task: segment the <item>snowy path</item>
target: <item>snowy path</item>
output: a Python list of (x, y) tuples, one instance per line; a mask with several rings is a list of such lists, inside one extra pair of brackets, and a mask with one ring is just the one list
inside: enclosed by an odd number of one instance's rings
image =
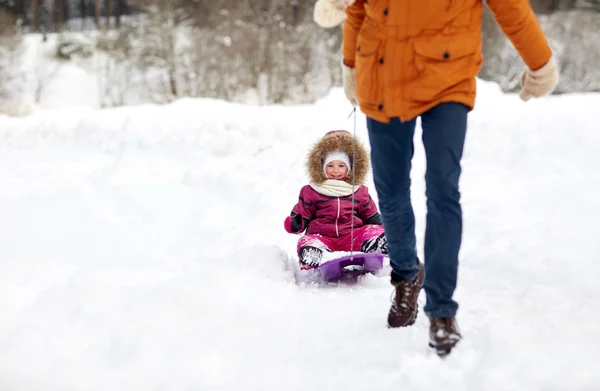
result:
[[(312, 142), (329, 129), (353, 126), (340, 89), (314, 106), (256, 108), (207, 100), (183, 100), (168, 106), (140, 106), (101, 111), (55, 110), (20, 119), (0, 118), (0, 389), (8, 391), (167, 390), (434, 390), (598, 390), (600, 382), (594, 355), (600, 349), (599, 232), (600, 210), (600, 134), (597, 128), (600, 95), (575, 95), (522, 104), (513, 96), (502, 96), (493, 85), (482, 83), (478, 107), (471, 116), (462, 183), (465, 229), (458, 289), (459, 321), (465, 339), (445, 362), (426, 350), (428, 322), (421, 313), (414, 328), (388, 331), (385, 322), (391, 290), (385, 278), (365, 277), (359, 287), (297, 287), (282, 267), (281, 258), (294, 251), (296, 237), (286, 234), (281, 225), (305, 179), (303, 157)], [(413, 175), (413, 193), (420, 247), (424, 228), (423, 150), (418, 134)], [(358, 118), (357, 136), (367, 142), (363, 116)]]

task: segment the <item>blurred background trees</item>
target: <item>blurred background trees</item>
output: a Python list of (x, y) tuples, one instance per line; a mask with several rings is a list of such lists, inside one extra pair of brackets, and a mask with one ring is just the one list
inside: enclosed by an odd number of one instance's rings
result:
[[(52, 35), (58, 36), (52, 49), (56, 61), (93, 64), (98, 77), (98, 95), (102, 106), (114, 106), (128, 103), (133, 93), (139, 99), (150, 102), (165, 102), (181, 97), (207, 97), (246, 102), (269, 103), (306, 103), (322, 97), (331, 87), (340, 85), (341, 28), (321, 29), (312, 21), (313, 1), (283, 0), (0, 0), (0, 100), (7, 100), (7, 91), (13, 93), (20, 80), (31, 75), (19, 70), (19, 51), (21, 39), (31, 34), (40, 34), (43, 40)], [(600, 28), (600, 0), (530, 0), (554, 50), (562, 71), (557, 93), (592, 91), (600, 91)], [(497, 26), (487, 8), (484, 20), (484, 66), (478, 77), (498, 82), (504, 91), (516, 91), (523, 64), (512, 46)], [(53, 77), (52, 65), (38, 67), (36, 96), (38, 101), (46, 82)]]

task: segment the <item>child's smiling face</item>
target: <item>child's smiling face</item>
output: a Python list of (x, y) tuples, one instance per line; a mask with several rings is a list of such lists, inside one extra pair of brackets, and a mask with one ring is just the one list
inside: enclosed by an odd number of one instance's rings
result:
[(348, 168), (345, 163), (339, 160), (334, 160), (326, 165), (325, 171), (328, 179), (342, 180), (346, 178), (348, 173)]

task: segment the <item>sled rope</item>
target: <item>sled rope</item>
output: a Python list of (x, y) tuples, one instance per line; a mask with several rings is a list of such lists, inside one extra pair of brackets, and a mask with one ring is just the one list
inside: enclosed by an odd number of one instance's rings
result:
[[(350, 116), (354, 115), (353, 120), (353, 143), (352, 162), (351, 166), (352, 182), (352, 189), (354, 189), (355, 183), (355, 167), (356, 145), (356, 106), (354, 106)], [(352, 195), (352, 204), (351, 202), (353, 212), (351, 220), (351, 237), (350, 256), (350, 260), (353, 260), (354, 231), (354, 217), (355, 197), (355, 193), (353, 190)]]

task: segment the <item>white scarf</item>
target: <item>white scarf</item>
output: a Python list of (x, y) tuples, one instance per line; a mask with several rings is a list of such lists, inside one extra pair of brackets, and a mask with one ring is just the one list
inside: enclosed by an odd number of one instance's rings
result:
[(310, 185), (314, 190), (323, 195), (335, 197), (349, 196), (355, 192), (359, 189), (360, 185), (354, 186), (344, 181), (340, 180), (327, 179), (326, 181), (321, 184), (316, 184), (311, 182)]

